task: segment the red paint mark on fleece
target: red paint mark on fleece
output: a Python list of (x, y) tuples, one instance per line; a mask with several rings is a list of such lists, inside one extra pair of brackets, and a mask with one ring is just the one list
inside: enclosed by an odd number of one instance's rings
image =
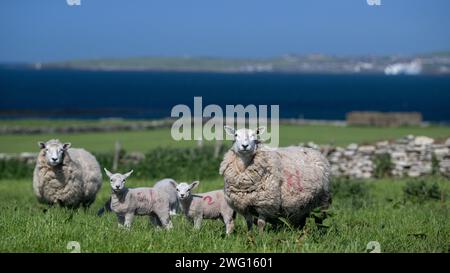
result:
[(139, 202), (143, 202), (146, 201), (145, 195), (144, 197), (141, 192), (138, 192), (137, 195), (137, 199)]
[(214, 203), (213, 198), (211, 196), (207, 195), (208, 196), (204, 196), (203, 199), (204, 200), (208, 202), (207, 204), (210, 205)]
[(150, 196), (150, 201), (153, 200), (153, 190), (151, 189), (149, 190)]
[(293, 189), (297, 191), (303, 191), (303, 188), (301, 184), (301, 175), (299, 171), (297, 169), (295, 173), (296, 174), (293, 174), (286, 170), (284, 170), (284, 174), (286, 178), (288, 187), (289, 189)]

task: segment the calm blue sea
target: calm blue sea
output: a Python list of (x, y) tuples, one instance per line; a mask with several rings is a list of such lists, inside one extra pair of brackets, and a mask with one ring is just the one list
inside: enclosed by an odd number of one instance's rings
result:
[(158, 118), (170, 116), (171, 108), (178, 103), (193, 106), (193, 96), (203, 96), (203, 105), (212, 104), (224, 105), (231, 104), (280, 105), (280, 117), (285, 118), (334, 119), (344, 119), (347, 112), (355, 110), (399, 111), (421, 111), (425, 120), (437, 122), (450, 122), (450, 77), (436, 76), (397, 76), (369, 75), (310, 75), (262, 73), (258, 74), (183, 73), (167, 72), (116, 72), (65, 70), (36, 70), (17, 68), (0, 68), (0, 118), (23, 117), (76, 118), (100, 118), (111, 117), (134, 118)]

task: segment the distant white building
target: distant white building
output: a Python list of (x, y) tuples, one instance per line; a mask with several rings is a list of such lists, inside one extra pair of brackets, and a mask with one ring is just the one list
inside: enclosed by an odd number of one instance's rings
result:
[(415, 75), (420, 74), (422, 70), (422, 66), (420, 61), (419, 60), (415, 60), (409, 63), (397, 63), (389, 65), (384, 69), (384, 73), (387, 75), (400, 75), (398, 74)]

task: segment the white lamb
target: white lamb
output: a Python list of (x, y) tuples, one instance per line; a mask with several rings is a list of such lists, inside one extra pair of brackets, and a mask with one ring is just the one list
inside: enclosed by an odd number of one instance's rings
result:
[(169, 213), (170, 209), (168, 196), (164, 191), (160, 191), (150, 187), (132, 188), (126, 188), (125, 185), (126, 179), (132, 174), (133, 170), (125, 174), (115, 173), (114, 175), (105, 168), (105, 171), (110, 180), (112, 190), (111, 199), (111, 210), (116, 213), (120, 227), (130, 228), (132, 224), (135, 215), (149, 215), (151, 223), (169, 229), (173, 228)]
[[(168, 196), (168, 198), (170, 206), (170, 215), (176, 215), (176, 214), (179, 210), (179, 202), (177, 196), (176, 187), (174, 183), (171, 182), (176, 182), (172, 179), (170, 178), (166, 178), (157, 182), (154, 186), (154, 188), (160, 191), (164, 191)], [(110, 212), (111, 210), (111, 198), (109, 198), (102, 207), (98, 210), (97, 214), (98, 216), (102, 216), (105, 212)]]
[(204, 193), (194, 194), (191, 191), (201, 182), (195, 181), (189, 185), (186, 183), (175, 184), (182, 211), (188, 219), (194, 222), (194, 227), (199, 230), (203, 219), (221, 219), (225, 225), (227, 235), (233, 231), (234, 227), (234, 219), (236, 215), (232, 208), (227, 203), (224, 198), (224, 194), (223, 190), (218, 190)]
[(331, 200), (329, 185), (330, 166), (326, 158), (317, 151), (307, 148), (297, 147), (271, 148), (261, 145), (257, 136), (263, 132), (264, 128), (259, 128), (256, 132), (249, 129), (240, 129), (236, 131), (232, 127), (225, 126), (226, 132), (234, 137), (234, 142), (232, 148), (225, 155), (220, 167), (220, 172), (224, 177), (224, 189), (227, 201), (231, 207), (246, 218), (248, 229), (252, 229), (253, 221), (253, 216), (257, 217), (257, 222), (260, 232), (264, 229), (266, 221), (276, 224), (280, 223), (282, 217), (294, 226), (300, 227), (304, 225), (306, 217), (316, 207), (328, 207)]
[(100, 190), (102, 182), (102, 176), (99, 164), (93, 155), (83, 149), (70, 148), (72, 144), (68, 143), (63, 144), (58, 140), (53, 139), (46, 142), (39, 142), (39, 146), (41, 150), (38, 156), (33, 176), (33, 190), (39, 202), (52, 205), (57, 204), (66, 207), (73, 208), (77, 208), (81, 205), (86, 208), (90, 206), (95, 200), (97, 192)]
[(176, 214), (179, 209), (179, 203), (177, 195), (176, 187), (176, 183), (174, 179), (167, 178), (157, 182), (154, 186), (154, 189), (156, 189), (160, 191), (163, 191), (168, 195), (170, 207), (170, 215), (176, 215)]

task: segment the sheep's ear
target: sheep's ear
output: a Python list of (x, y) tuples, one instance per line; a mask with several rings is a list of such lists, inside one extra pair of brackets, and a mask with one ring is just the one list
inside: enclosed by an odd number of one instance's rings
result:
[(234, 137), (235, 135), (235, 129), (229, 126), (226, 126), (225, 124), (224, 128), (227, 134)]
[(195, 188), (199, 185), (200, 182), (199, 181), (195, 181), (190, 184), (190, 188), (191, 190)]
[(104, 169), (104, 170), (108, 177), (111, 177), (112, 175), (112, 173), (105, 168)]
[(134, 170), (131, 170), (131, 171), (123, 175), (126, 177), (127, 178), (132, 174)]
[(41, 141), (37, 143), (39, 144), (38, 145), (40, 149), (45, 149), (46, 147), (46, 143)]
[(262, 126), (262, 127), (257, 128), (256, 133), (257, 135), (261, 135), (265, 132), (266, 128)]
[(174, 181), (172, 179), (169, 183), (174, 187), (177, 188), (178, 184)]
[(64, 143), (63, 145), (63, 149), (66, 150), (70, 148), (71, 147), (71, 143)]

